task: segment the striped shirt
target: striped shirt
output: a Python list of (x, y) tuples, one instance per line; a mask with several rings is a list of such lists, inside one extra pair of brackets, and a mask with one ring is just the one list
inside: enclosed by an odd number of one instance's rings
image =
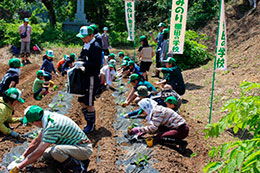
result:
[(176, 128), (180, 126), (185, 123), (186, 123), (185, 121), (179, 114), (172, 110), (172, 109), (157, 105), (153, 110), (153, 112), (151, 118), (151, 125), (143, 127), (139, 127), (141, 128), (139, 129), (141, 132), (150, 133), (154, 133), (158, 130), (159, 126), (165, 126), (169, 128), (170, 129)]
[(55, 144), (62, 144), (75, 145), (85, 143), (91, 143), (86, 135), (74, 121), (67, 117), (63, 115), (57, 113), (46, 111), (44, 111), (44, 115), (42, 119), (43, 123), (42, 134), (43, 134), (42, 139), (43, 142)]

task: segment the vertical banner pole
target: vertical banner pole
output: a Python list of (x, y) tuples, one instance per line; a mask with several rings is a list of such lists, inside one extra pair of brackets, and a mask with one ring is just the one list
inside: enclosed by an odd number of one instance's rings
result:
[[(220, 0), (219, 11), (218, 31), (217, 33), (216, 48), (215, 55), (214, 68), (212, 85), (211, 100), (210, 109), (209, 120), (209, 124), (211, 123), (212, 111), (214, 94), (214, 90), (215, 78), (216, 69), (218, 68), (218, 70), (226, 70), (226, 62), (227, 52), (226, 54), (227, 49), (226, 46), (227, 42), (226, 35), (226, 31), (224, 9), (224, 0)], [(219, 50), (224, 50), (220, 52), (219, 51)], [(221, 44), (218, 43), (222, 42), (221, 43)]]

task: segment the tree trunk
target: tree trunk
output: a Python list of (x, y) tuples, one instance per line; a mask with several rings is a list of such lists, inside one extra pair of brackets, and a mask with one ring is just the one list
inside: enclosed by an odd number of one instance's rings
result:
[(50, 23), (51, 26), (55, 27), (56, 25), (56, 18), (55, 11), (53, 7), (53, 1), (51, 0), (42, 0), (43, 5), (44, 4), (48, 11)]

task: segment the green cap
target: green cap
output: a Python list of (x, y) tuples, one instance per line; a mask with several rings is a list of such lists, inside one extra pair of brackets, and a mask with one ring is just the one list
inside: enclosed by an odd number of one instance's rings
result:
[(108, 31), (108, 28), (106, 27), (103, 28), (104, 31)]
[(173, 96), (169, 96), (171, 97), (167, 97), (165, 100), (165, 102), (171, 103), (172, 104), (177, 105), (177, 99)]
[(42, 70), (38, 70), (36, 73), (37, 76), (48, 76), (48, 74), (47, 74)]
[(29, 122), (33, 122), (41, 120), (42, 117), (44, 113), (44, 110), (40, 107), (36, 105), (32, 105), (32, 106), (27, 107), (24, 112), (23, 124), (27, 124)]
[(115, 57), (117, 56), (113, 53), (109, 54), (108, 57), (116, 58)]
[(111, 67), (115, 68), (115, 65), (111, 63), (109, 63), (109, 67)]
[(135, 92), (136, 95), (142, 97), (146, 97), (150, 95), (150, 92), (148, 90), (146, 86), (140, 86), (137, 88), (137, 92)]
[(116, 60), (115, 59), (111, 59), (109, 62), (109, 64), (113, 64), (115, 67), (116, 63)]
[(47, 49), (46, 54), (48, 57), (52, 57), (53, 59), (54, 55), (54, 54), (52, 50), (48, 50)]
[(21, 63), (19, 59), (17, 58), (11, 58), (9, 61), (8, 65), (12, 68), (19, 68), (21, 65)]
[(120, 65), (123, 66), (127, 66), (128, 65), (128, 61), (127, 60), (123, 60), (122, 64)]
[(97, 25), (96, 24), (93, 24), (89, 26), (94, 30), (98, 29), (97, 28)]
[(122, 59), (125, 60), (130, 61), (132, 60), (128, 57), (130, 56), (126, 56)]
[(67, 60), (68, 60), (69, 56), (70, 55), (64, 55), (64, 59)]
[(176, 64), (176, 60), (172, 57), (167, 58), (169, 59), (163, 61), (163, 62), (168, 63)]
[(134, 65), (136, 63), (133, 61), (129, 61), (128, 64), (128, 66)]
[(29, 22), (29, 19), (28, 18), (24, 18), (24, 22)]
[(118, 57), (123, 56), (124, 56), (124, 53), (123, 52), (119, 52)]
[(83, 26), (80, 28), (80, 32), (76, 35), (76, 37), (83, 38), (88, 36), (89, 35), (93, 34), (94, 33), (94, 29), (91, 27)]
[(139, 37), (139, 41), (142, 41), (146, 39), (146, 37), (147, 36), (143, 35)]
[(166, 27), (165, 23), (161, 22), (162, 23), (159, 23), (158, 27)]
[(128, 85), (131, 81), (132, 82), (139, 79), (139, 75), (137, 74), (132, 74), (129, 78), (129, 80)]
[(17, 100), (22, 103), (24, 103), (24, 101), (21, 97), (21, 91), (19, 89), (15, 88), (10, 88), (4, 92), (5, 95), (10, 98)]
[(76, 59), (76, 54), (75, 53), (71, 53), (69, 57), (71, 57), (75, 59)]
[(165, 33), (169, 34), (169, 30), (166, 28), (164, 29), (163, 30), (162, 34), (166, 34)]

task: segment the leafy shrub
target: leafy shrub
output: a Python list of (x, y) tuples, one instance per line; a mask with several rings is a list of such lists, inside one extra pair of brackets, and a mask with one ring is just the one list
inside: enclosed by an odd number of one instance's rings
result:
[[(241, 94), (241, 98), (232, 99), (227, 102), (222, 109), (223, 112), (227, 110), (230, 112), (225, 116), (218, 122), (214, 124), (208, 124), (204, 131), (206, 134), (206, 138), (211, 137), (217, 137), (227, 128), (234, 127), (232, 131), (236, 134), (239, 129), (243, 130), (247, 130), (254, 135), (252, 139), (243, 140), (241, 141), (239, 140), (232, 142), (222, 144), (217, 147), (213, 147), (209, 153), (209, 156), (215, 160), (210, 162), (204, 167), (203, 172), (213, 172), (218, 170), (218, 172), (260, 172), (260, 106), (260, 95), (259, 97), (260, 83), (255, 83), (243, 82), (240, 87), (242, 91)], [(249, 90), (252, 93), (248, 93)], [(255, 89), (256, 91), (252, 90)]]
[(192, 68), (197, 67), (201, 65), (206, 64), (211, 58), (212, 60), (212, 55), (207, 51), (207, 47), (204, 45), (199, 43), (198, 41), (200, 40), (207, 39), (207, 37), (203, 34), (199, 35), (197, 32), (189, 30), (190, 31), (186, 31), (185, 38), (184, 51), (182, 55), (174, 55), (175, 60), (176, 59), (178, 66), (182, 68), (183, 70)]

